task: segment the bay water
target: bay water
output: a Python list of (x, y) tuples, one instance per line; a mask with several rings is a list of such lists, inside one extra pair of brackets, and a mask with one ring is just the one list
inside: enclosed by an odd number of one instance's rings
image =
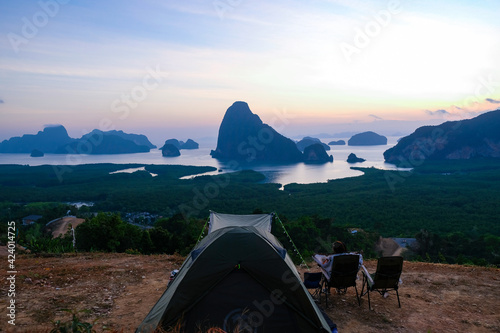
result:
[[(200, 148), (195, 150), (181, 150), (181, 156), (175, 157), (163, 157), (160, 149), (153, 149), (147, 153), (96, 155), (83, 155), (45, 154), (45, 156), (34, 158), (27, 154), (0, 154), (0, 164), (14, 164), (35, 166), (40, 165), (64, 165), (69, 166), (73, 165), (105, 163), (124, 164), (190, 165), (195, 166), (214, 166), (217, 170), (206, 174), (213, 175), (245, 169), (252, 169), (266, 175), (265, 182), (279, 183), (283, 185), (294, 183), (308, 184), (322, 182), (326, 182), (331, 179), (338, 179), (363, 175), (361, 171), (351, 169), (351, 167), (372, 167), (385, 170), (397, 170), (396, 166), (384, 162), (383, 152), (396, 144), (398, 137), (388, 137), (388, 145), (364, 146), (332, 145), (327, 153), (335, 158), (332, 163), (316, 164), (297, 163), (293, 164), (263, 164), (247, 166), (236, 163), (225, 163), (210, 157), (210, 151), (216, 147), (216, 142), (211, 140), (199, 141)], [(349, 153), (354, 153), (358, 157), (366, 159), (366, 162), (350, 164), (346, 161)], [(340, 139), (338, 138), (322, 139), (324, 143)]]

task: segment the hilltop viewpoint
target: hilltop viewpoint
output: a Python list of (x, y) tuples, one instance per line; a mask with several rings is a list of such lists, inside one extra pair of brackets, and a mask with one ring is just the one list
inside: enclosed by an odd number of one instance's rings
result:
[[(133, 332), (141, 322), (166, 289), (171, 271), (180, 267), (185, 258), (178, 255), (140, 255), (126, 254), (81, 253), (49, 256), (18, 255), (15, 262), (18, 268), (16, 301), (17, 307), (16, 326), (8, 325), (6, 320), (2, 320), (0, 328), (1, 332), (49, 332), (54, 326), (54, 321), (68, 322), (72, 314), (62, 310), (81, 311), (76, 314), (81, 322), (95, 323), (93, 328), (98, 332)], [(372, 310), (368, 309), (367, 296), (362, 297), (361, 307), (357, 303), (354, 288), (349, 288), (345, 296), (332, 292), (326, 312), (337, 325), (340, 332), (500, 332), (500, 320), (498, 291), (500, 287), (500, 269), (495, 268), (414, 262), (404, 261), (400, 290), (401, 308), (398, 308), (396, 295), (392, 293), (386, 298), (372, 293), (371, 300)], [(6, 269), (0, 273), (4, 285), (2, 289), (5, 296), (7, 288)], [(370, 273), (375, 271), (376, 261), (366, 261), (365, 265)], [(5, 310), (7, 297), (1, 298), (0, 304)], [(303, 266), (298, 268), (302, 276), (307, 269)], [(314, 265), (309, 264), (310, 271), (319, 271)], [(358, 289), (361, 290), (361, 280), (358, 280)]]

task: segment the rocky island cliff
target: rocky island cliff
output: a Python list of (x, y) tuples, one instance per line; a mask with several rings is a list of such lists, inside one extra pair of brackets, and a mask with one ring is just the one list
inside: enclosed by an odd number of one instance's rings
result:
[(7, 140), (0, 142), (0, 153), (30, 153), (35, 150), (45, 153), (54, 153), (59, 146), (67, 144), (75, 140), (70, 138), (65, 128), (61, 125), (56, 125), (54, 126), (46, 126), (43, 131), (40, 131), (36, 134), (26, 134), (21, 137), (13, 137)]
[(307, 137), (309, 136), (305, 137), (301, 140), (296, 143), (297, 147), (300, 151), (304, 152), (305, 148), (314, 144), (321, 144), (326, 151), (329, 151), (331, 148), (326, 144), (320, 141), (321, 140), (317, 138)]
[(348, 145), (351, 146), (363, 146), (382, 145), (386, 145), (387, 143), (387, 139), (386, 137), (370, 131), (366, 131), (368, 132), (359, 133), (352, 136), (348, 141)]
[(63, 125), (46, 126), (43, 131), (40, 131), (36, 134), (26, 134), (21, 137), (13, 137), (0, 143), (0, 153), (31, 153), (37, 150), (37, 155), (42, 156), (46, 153), (65, 154), (123, 154), (132, 153), (149, 152), (151, 148), (157, 147), (151, 143), (145, 135), (131, 134), (116, 130), (108, 131), (103, 131), (96, 129), (78, 139), (71, 138)]
[(228, 108), (220, 125), (216, 149), (211, 151), (211, 157), (223, 160), (233, 160), (245, 162), (267, 162), (290, 163), (299, 162), (303, 161), (303, 155), (297, 147), (294, 141), (280, 134), (270, 126), (262, 122), (258, 115), (252, 113), (247, 103), (239, 101)]
[(293, 163), (304, 162), (323, 163), (332, 161), (333, 157), (327, 155), (324, 146), (320, 144), (314, 144), (315, 147), (307, 151), (301, 152), (294, 141), (280, 134), (270, 126), (262, 122), (259, 116), (253, 113), (246, 102), (238, 101), (228, 108), (220, 125), (216, 150), (210, 152), (212, 157), (221, 160), (233, 160), (245, 163)]
[(481, 158), (500, 158), (500, 109), (482, 114), (474, 118), (458, 121), (449, 121), (437, 126), (426, 126), (418, 128), (414, 133), (401, 139), (397, 145), (384, 152), (384, 158), (386, 162), (398, 165), (410, 162), (422, 161), (427, 159), (432, 160), (451, 160)]

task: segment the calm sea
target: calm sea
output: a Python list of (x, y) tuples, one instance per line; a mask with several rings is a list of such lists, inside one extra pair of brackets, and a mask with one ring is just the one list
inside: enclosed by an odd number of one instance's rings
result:
[[(301, 163), (289, 165), (266, 165), (252, 166), (251, 169), (261, 172), (266, 176), (266, 182), (280, 183), (284, 185), (291, 183), (307, 183), (325, 182), (330, 179), (335, 179), (359, 176), (362, 172), (350, 169), (352, 166), (367, 167), (375, 167), (379, 169), (398, 170), (393, 164), (384, 163), (383, 152), (397, 143), (397, 137), (388, 137), (388, 145), (378, 146), (332, 146), (328, 154), (334, 157), (334, 162), (318, 165)], [(0, 154), (0, 164), (17, 164), (34, 166), (41, 165), (71, 165), (104, 163), (127, 164), (131, 163), (138, 164), (160, 164), (206, 166), (212, 166), (225, 172), (250, 168), (232, 163), (232, 169), (226, 164), (220, 162), (210, 156), (210, 150), (216, 148), (216, 142), (206, 142), (200, 142), (200, 148), (196, 150), (181, 150), (181, 156), (175, 157), (163, 157), (160, 150), (154, 149), (148, 153), (101, 155), (71, 155), (47, 154), (43, 157), (35, 158), (31, 157), (27, 154)], [(350, 153), (354, 153), (359, 157), (366, 159), (363, 163), (350, 164), (345, 161)], [(338, 139), (321, 139), (326, 143)], [(208, 174), (220, 174), (220, 170)]]

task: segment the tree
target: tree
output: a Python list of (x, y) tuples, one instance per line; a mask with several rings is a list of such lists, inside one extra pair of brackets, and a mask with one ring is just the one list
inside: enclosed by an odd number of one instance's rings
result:
[(154, 246), (150, 234), (148, 230), (143, 230), (142, 233), (140, 244), (140, 249), (141, 253), (145, 254), (149, 254), (152, 253)]
[(178, 252), (182, 254), (187, 254), (195, 244), (198, 236), (201, 231), (204, 222), (193, 218), (186, 220), (182, 214), (177, 214), (169, 218), (158, 219), (154, 227), (166, 230), (171, 236), (168, 248), (170, 252), (168, 253)]
[[(134, 231), (139, 227), (130, 226), (134, 228), (127, 227), (125, 222), (123, 222), (118, 214), (100, 213), (97, 216), (79, 225), (76, 229), (76, 242), (79, 249), (85, 251), (95, 250), (115, 252), (120, 250), (124, 251), (122, 243), (125, 243), (125, 236), (130, 237), (130, 231)], [(127, 229), (128, 233), (125, 232)]]
[(175, 248), (171, 246), (172, 235), (167, 230), (160, 227), (156, 227), (149, 230), (150, 238), (153, 244), (153, 251), (156, 253), (164, 253), (171, 254), (175, 252)]

